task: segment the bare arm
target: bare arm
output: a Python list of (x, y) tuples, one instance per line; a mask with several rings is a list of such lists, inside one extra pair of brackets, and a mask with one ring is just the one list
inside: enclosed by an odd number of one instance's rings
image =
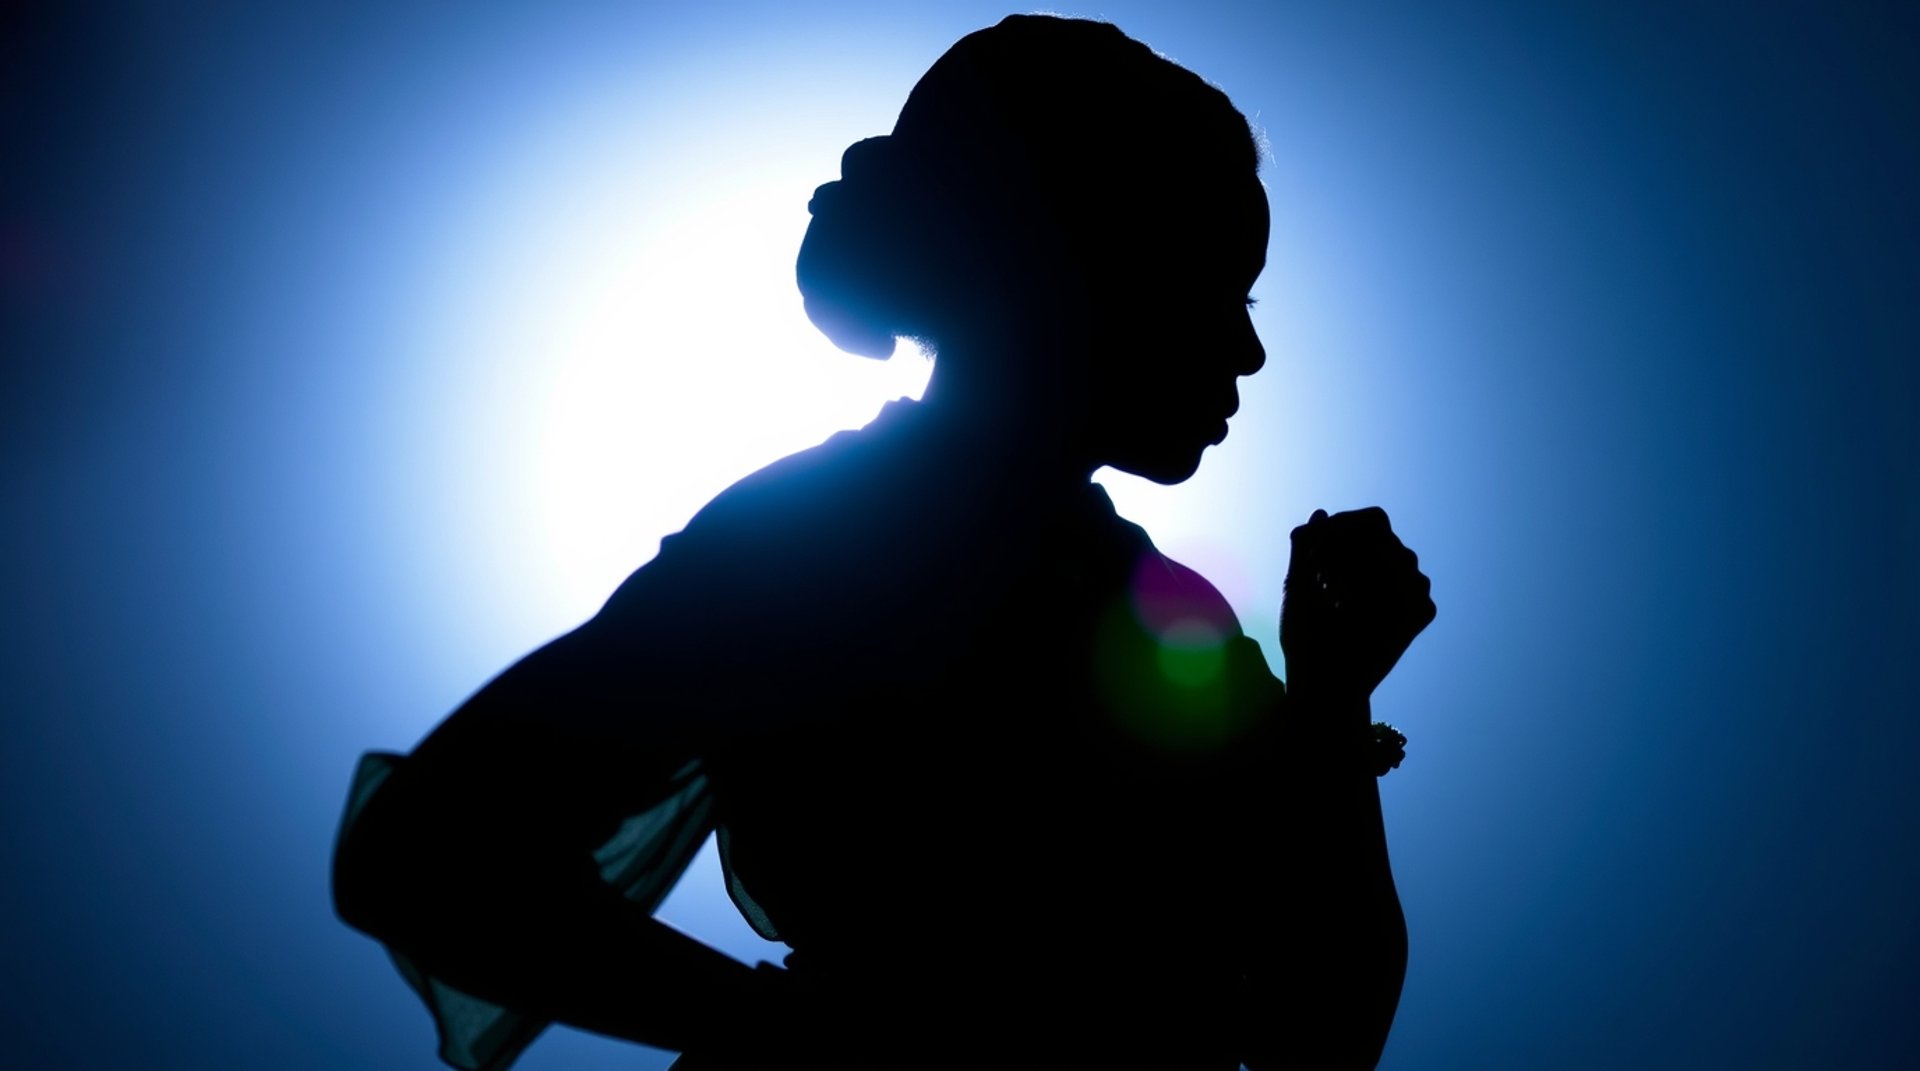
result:
[(1289, 1068), (1373, 1068), (1380, 1059), (1397, 1007), (1407, 962), (1407, 931), (1391, 868), (1375, 772), (1370, 763), (1371, 693), (1434, 614), (1426, 578), (1417, 571), (1417, 559), (1393, 535), (1383, 511), (1369, 510), (1329, 518), (1322, 512), (1296, 531), (1282, 631), (1290, 685), (1283, 722), (1286, 787), (1266, 803), (1285, 839), (1287, 876), (1273, 887), (1284, 889), (1282, 914), (1258, 964), (1248, 970), (1249, 1027), (1242, 1060), (1255, 1071)]
[(1284, 875), (1275, 880), (1280, 917), (1262, 945), (1261, 963), (1249, 970), (1249, 1029), (1242, 1059), (1251, 1070), (1372, 1068), (1377, 1064), (1395, 1014), (1406, 967), (1407, 932), (1390, 865), (1376, 778), (1364, 761), (1369, 704), (1308, 694), (1295, 693), (1289, 700), (1287, 746), (1293, 755), (1283, 796), (1271, 801), (1284, 841)]

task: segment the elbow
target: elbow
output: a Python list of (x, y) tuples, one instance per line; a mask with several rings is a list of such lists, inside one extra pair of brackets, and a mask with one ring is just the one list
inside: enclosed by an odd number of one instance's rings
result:
[(447, 865), (446, 852), (437, 848), (432, 839), (389, 824), (358, 827), (342, 837), (333, 857), (330, 884), (334, 913), (345, 925), (377, 941), (391, 953), (402, 955), (432, 975), (448, 977), (470, 973), (471, 934), (487, 930), (482, 920), (488, 908), (469, 881), (455, 879), (460, 872)]
[(388, 944), (408, 944), (405, 921), (418, 913), (416, 906), (422, 892), (418, 874), (409, 873), (404, 853), (395, 850), (394, 836), (363, 818), (342, 831), (332, 858), (330, 880), (331, 897), (336, 916), (348, 926)]
[[(553, 880), (539, 876), (555, 871), (550, 861), (533, 857), (515, 837), (501, 835), (502, 815), (463, 793), (442, 792), (447, 786), (435, 783), (433, 792), (416, 791), (416, 784), (389, 784), (344, 826), (331, 859), (330, 890), (334, 912), (342, 922), (438, 975), (461, 980), (468, 990), (481, 994), (499, 988), (494, 969), (537, 945), (555, 916)], [(484, 953), (474, 935), (488, 934)]]
[(473, 829), (479, 808), (445, 779), (419, 767), (418, 759), (372, 754), (363, 760), (333, 851), (330, 870), (330, 893), (335, 914), (343, 923), (396, 949), (413, 949), (431, 940), (433, 929), (445, 927), (449, 911), (462, 906), (461, 889), (455, 886), (456, 860), (488, 857), (474, 854), (478, 846), (461, 842), (460, 831)]
[(399, 850), (409, 824), (408, 796), (402, 771), (408, 759), (392, 753), (368, 752), (356, 768), (330, 862), (330, 894), (335, 913), (346, 925), (383, 941), (390, 937), (388, 920), (393, 918), (411, 883), (398, 871), (407, 855)]
[(334, 912), (345, 924), (394, 948), (411, 949), (429, 941), (431, 927), (442, 924), (449, 909), (459, 903), (458, 891), (447, 884), (454, 873), (447, 857), (459, 849), (449, 844), (445, 830), (460, 827), (448, 816), (420, 806), (420, 796), (398, 776), (387, 780), (343, 821), (331, 860), (330, 889)]
[[(470, 854), (478, 846), (471, 841), (449, 845), (436, 826), (409, 827), (397, 821), (352, 830), (342, 837), (332, 860), (331, 893), (334, 911), (341, 922), (375, 940), (405, 962), (404, 972), (415, 972), (468, 995), (539, 1018), (571, 1021), (571, 974), (564, 950), (582, 946), (570, 929), (585, 914), (580, 905), (554, 901), (546, 885), (512, 879), (522, 860)], [(475, 872), (475, 860), (486, 860), (485, 872)]]
[(552, 806), (518, 793), (499, 791), (489, 765), (475, 773), (420, 763), (418, 752), (376, 785), (357, 785), (332, 853), (329, 881), (333, 911), (344, 924), (376, 940), (421, 971), (470, 994), (516, 1009), (539, 1006), (525, 987), (529, 979), (545, 978), (552, 946), (581, 911), (581, 891), (605, 890), (593, 860), (553, 834)]

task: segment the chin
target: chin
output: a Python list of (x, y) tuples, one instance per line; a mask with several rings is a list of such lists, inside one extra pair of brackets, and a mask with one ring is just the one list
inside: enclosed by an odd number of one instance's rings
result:
[(1118, 459), (1110, 462), (1112, 467), (1163, 485), (1172, 485), (1180, 483), (1192, 476), (1198, 469), (1204, 448), (1192, 450)]

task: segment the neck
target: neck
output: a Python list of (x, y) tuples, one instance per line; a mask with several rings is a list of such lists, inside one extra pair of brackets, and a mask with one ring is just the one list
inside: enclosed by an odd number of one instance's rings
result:
[(1056, 352), (1002, 352), (983, 356), (943, 347), (921, 400), (921, 410), (944, 434), (985, 462), (1020, 473), (1024, 482), (1084, 485), (1101, 464), (1087, 439), (1086, 398), (1071, 375), (1061, 373), (1071, 365)]

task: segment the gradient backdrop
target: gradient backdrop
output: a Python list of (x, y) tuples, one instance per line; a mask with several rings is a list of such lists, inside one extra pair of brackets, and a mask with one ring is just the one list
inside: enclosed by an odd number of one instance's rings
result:
[[(6, 5), (0, 21), (0, 267), (5, 596), (0, 1065), (9, 1068), (435, 1068), (429, 1021), (376, 946), (331, 917), (326, 880), (330, 838), (357, 753), (409, 746), (491, 673), (576, 622), (727, 481), (920, 389), (927, 364), (911, 353), (879, 365), (833, 351), (806, 323), (790, 278), (809, 195), (851, 140), (886, 130), (915, 77), (953, 40), (1014, 10), (985, 3)], [(1919, 15), (1911, 4), (1113, 2), (1091, 9), (1223, 86), (1267, 133), (1274, 229), (1256, 320), (1271, 353), (1226, 441), (1183, 487), (1108, 479), (1121, 509), (1218, 582), (1271, 651), (1289, 528), (1314, 509), (1385, 505), (1433, 578), (1440, 615), (1377, 698), (1413, 744), (1383, 788), (1413, 959), (1386, 1069), (1898, 1068), (1920, 1061), (1920, 799), (1912, 774), (1920, 536)], [(728, 907), (705, 858), (664, 913), (744, 958), (766, 954)], [(525, 1057), (525, 1069), (663, 1068), (666, 1054), (556, 1029)], [(912, 954), (940, 954), (930, 933), (902, 938)]]

